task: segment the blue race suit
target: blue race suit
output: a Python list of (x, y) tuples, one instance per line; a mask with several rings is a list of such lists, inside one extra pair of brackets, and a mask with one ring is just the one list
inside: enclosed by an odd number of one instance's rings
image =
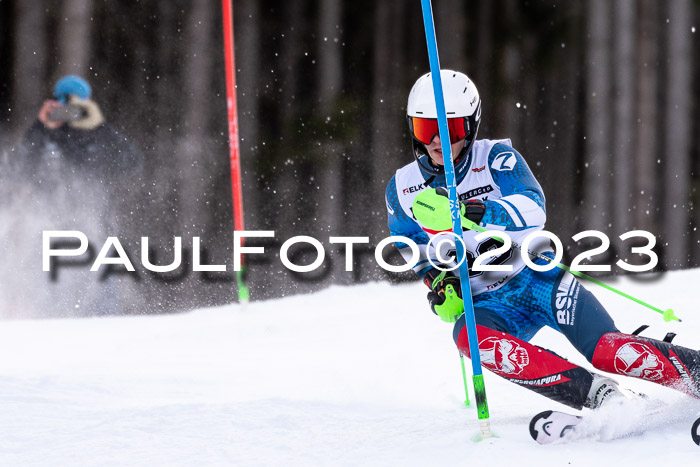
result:
[[(618, 331), (613, 321), (594, 296), (579, 284), (574, 276), (557, 268), (544, 272), (535, 271), (527, 267), (520, 252), (511, 248), (485, 264), (512, 265), (511, 271), (469, 272), (476, 322), (483, 325), (528, 341), (545, 325), (562, 332), (589, 361), (602, 334)], [(478, 198), (484, 202), (486, 210), (480, 225), (489, 230), (506, 231), (513, 241), (521, 244), (525, 237), (544, 228), (546, 219), (545, 198), (541, 188), (524, 159), (511, 145), (510, 140), (476, 140), (466, 158), (455, 167), (458, 194), (461, 201)], [(403, 236), (418, 244), (420, 255), (413, 269), (422, 278), (440, 259), (448, 256), (449, 252), (435, 250), (434, 246), (429, 244), (432, 234), (423, 229), (412, 215), (411, 206), (418, 193), (429, 187), (446, 187), (444, 174), (434, 175), (427, 172), (415, 161), (398, 170), (387, 186), (386, 197), (390, 235)], [(465, 231), (463, 236), (467, 259), (471, 260), (495, 247), (491, 238), (476, 240), (477, 232)], [(541, 237), (532, 244), (531, 248), (553, 258), (548, 239)], [(411, 250), (406, 243), (397, 242), (396, 246), (407, 261), (411, 260)], [(455, 339), (464, 323), (463, 316), (455, 325)], [(544, 264), (544, 260), (529, 258), (536, 264)]]

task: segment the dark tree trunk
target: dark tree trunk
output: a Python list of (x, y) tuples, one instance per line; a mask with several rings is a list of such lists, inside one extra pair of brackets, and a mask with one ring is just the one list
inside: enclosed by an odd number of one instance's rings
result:
[(636, 178), (636, 188), (635, 195), (637, 208), (635, 212), (635, 228), (649, 231), (655, 234), (660, 233), (658, 183), (659, 178), (658, 149), (659, 122), (658, 101), (659, 68), (658, 57), (658, 28), (659, 8), (657, 0), (642, 0), (639, 4), (638, 54), (636, 63), (638, 80), (636, 142), (635, 156)]
[(13, 79), (12, 83), (13, 93), (13, 114), (11, 120), (14, 134), (17, 139), (32, 123), (36, 117), (43, 100), (51, 96), (51, 88), (48, 84), (46, 69), (49, 51), (47, 49), (47, 11), (43, 8), (39, 8), (31, 2), (15, 2), (15, 24), (13, 36)]
[(610, 83), (612, 82), (610, 60), (610, 45), (611, 41), (610, 28), (610, 3), (606, 0), (591, 0), (588, 5), (588, 30), (586, 67), (587, 71), (586, 96), (585, 143), (584, 173), (584, 206), (586, 228), (607, 231), (613, 215), (610, 211), (612, 191), (610, 187), (611, 175), (610, 152), (611, 142), (611, 128)]
[(669, 13), (669, 25), (667, 49), (666, 55), (668, 62), (667, 74), (668, 92), (665, 108), (666, 118), (665, 132), (664, 191), (664, 237), (667, 244), (665, 249), (667, 266), (674, 269), (687, 267), (689, 263), (689, 238), (690, 227), (689, 223), (690, 179), (690, 138), (691, 96), (691, 71), (692, 57), (691, 48), (693, 36), (690, 31), (692, 18), (690, 0), (679, 0), (668, 3)]
[(635, 34), (634, 27), (635, 21), (636, 5), (634, 0), (618, 0), (614, 5), (614, 84), (615, 84), (612, 159), (614, 177), (613, 202), (613, 232), (615, 236), (629, 231), (632, 225), (632, 212), (637, 209), (638, 198), (634, 195), (635, 158), (633, 153), (635, 84), (636, 84), (635, 61)]
[(58, 67), (59, 75), (76, 74), (84, 77), (89, 80), (90, 78), (88, 70), (91, 52), (92, 8), (93, 2), (89, 0), (63, 0), (61, 7), (61, 21), (59, 21), (58, 46), (58, 54), (60, 62)]

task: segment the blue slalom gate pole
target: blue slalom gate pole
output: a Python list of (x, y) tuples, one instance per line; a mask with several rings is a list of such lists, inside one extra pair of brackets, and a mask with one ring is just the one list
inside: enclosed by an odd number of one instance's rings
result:
[(423, 17), (432, 79), (436, 105), (439, 134), (442, 148), (444, 168), (449, 199), (453, 231), (455, 236), (456, 255), (460, 273), (462, 297), (464, 304), (464, 313), (469, 342), (473, 374), (473, 383), (482, 438), (487, 438), (491, 436), (489, 414), (479, 350), (472, 295), (469, 280), (469, 271), (462, 240), (462, 227), (453, 161), (442, 86), (438, 52), (432, 10), (431, 0), (421, 0)]

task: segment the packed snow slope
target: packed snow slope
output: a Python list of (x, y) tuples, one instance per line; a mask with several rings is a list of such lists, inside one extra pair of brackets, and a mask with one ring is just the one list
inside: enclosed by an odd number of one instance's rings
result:
[[(423, 284), (392, 286), (383, 282), (351, 287), (331, 287), (319, 293), (250, 304), (245, 309), (237, 305), (173, 315), (84, 319), (0, 321), (0, 466), (61, 465), (166, 465), (170, 466), (215, 465), (471, 466), (600, 465), (635, 466), (694, 465), (700, 457), (700, 448), (691, 442), (690, 427), (700, 406), (674, 391), (642, 381), (618, 378), (626, 386), (668, 402), (668, 416), (641, 434), (614, 440), (593, 439), (564, 445), (538, 446), (527, 433), (530, 416), (549, 408), (569, 410), (486, 372), (485, 377), (493, 430), (499, 436), (477, 443), (478, 426), (475, 408), (465, 407), (458, 354), (451, 339), (451, 327), (428, 311)], [(669, 273), (652, 280), (628, 279), (615, 281), (616, 287), (662, 308), (673, 307), (683, 323), (664, 323), (660, 316), (596, 286), (589, 286), (609, 309), (621, 330), (629, 332), (644, 323), (652, 325), (645, 335), (661, 338), (669, 331), (677, 332), (676, 344), (700, 348), (700, 315), (697, 310), (700, 270)], [(545, 328), (533, 341), (583, 365), (586, 361), (557, 333)]]

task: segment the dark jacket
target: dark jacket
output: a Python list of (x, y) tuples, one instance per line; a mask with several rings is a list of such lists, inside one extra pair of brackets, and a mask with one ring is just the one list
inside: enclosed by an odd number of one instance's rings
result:
[(108, 186), (121, 184), (123, 178), (139, 173), (143, 166), (143, 156), (127, 139), (106, 123), (93, 130), (85, 130), (75, 129), (65, 125), (57, 129), (47, 129), (38, 119), (25, 134), (20, 146), (13, 156), (22, 167), (24, 173), (36, 181), (59, 175), (60, 178), (73, 176), (91, 181), (97, 181)]
[[(23, 204), (29, 216), (35, 211), (37, 218), (47, 218), (47, 211), (54, 225), (61, 225), (63, 229), (89, 230), (87, 226), (93, 226), (94, 233), (99, 228), (106, 235), (117, 235), (139, 226), (144, 221), (140, 217), (143, 211), (138, 208), (139, 194), (143, 184), (143, 154), (129, 142), (109, 124), (104, 124), (93, 130), (75, 129), (65, 125), (57, 129), (47, 129), (38, 119), (25, 134), (20, 144), (9, 155), (10, 162), (0, 174), (4, 202), (12, 205), (14, 198), (27, 200)], [(102, 235), (98, 232), (91, 235)]]

